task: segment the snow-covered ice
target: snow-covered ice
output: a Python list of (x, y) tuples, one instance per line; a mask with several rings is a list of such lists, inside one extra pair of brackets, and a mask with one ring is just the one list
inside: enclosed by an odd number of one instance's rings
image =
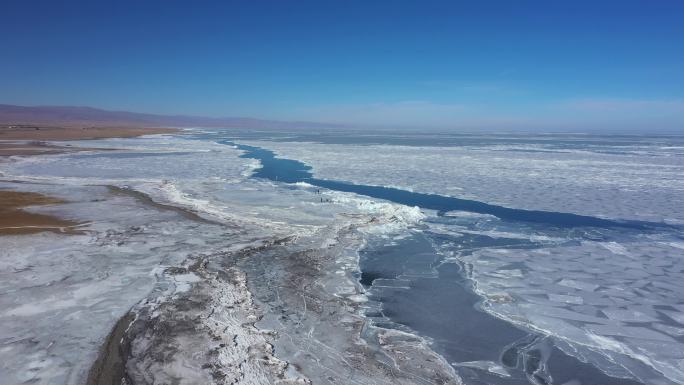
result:
[[(231, 278), (231, 286), (213, 280), (217, 272), (190, 271), (186, 264), (205, 255), (212, 264), (235, 253), (261, 249), (279, 239), (306, 243), (311, 238), (322, 244), (322, 251), (333, 246), (334, 238), (316, 238), (322, 228), (330, 228), (332, 236), (353, 224), (375, 234), (393, 232), (423, 219), (419, 210), (385, 202), (377, 202), (343, 193), (327, 192), (328, 201), (321, 205), (318, 194), (306, 186), (280, 186), (268, 181), (250, 179), (251, 172), (259, 165), (255, 160), (239, 158), (241, 152), (231, 146), (170, 136), (157, 136), (145, 138), (97, 140), (75, 143), (90, 148), (110, 149), (38, 157), (16, 158), (0, 165), (0, 188), (39, 192), (63, 198), (67, 204), (29, 209), (81, 221), (83, 233), (69, 236), (48, 233), (26, 236), (2, 236), (0, 251), (0, 383), (83, 384), (111, 328), (131, 309), (151, 317), (146, 322), (162, 322), (165, 309), (169, 309), (172, 322), (182, 313), (172, 310), (189, 296), (207, 297), (201, 290), (214, 293), (217, 300), (246, 304), (241, 314), (227, 314), (210, 310), (227, 304), (207, 303), (207, 318), (219, 322), (229, 330), (244, 333), (244, 356), (253, 357), (252, 346), (261, 346), (265, 355), (272, 350), (273, 337), (257, 337), (242, 324), (256, 321), (255, 308), (244, 300), (244, 285)], [(208, 364), (192, 354), (150, 368), (149, 376), (172, 381), (179, 376), (189, 382), (211, 380)], [(266, 366), (238, 366), (247, 372), (233, 371), (249, 383), (265, 383), (270, 365), (288, 367), (273, 356)], [(204, 337), (189, 334), (171, 342), (186, 347), (213, 348), (211, 343), (201, 345)], [(350, 279), (357, 261), (351, 260), (339, 284), (354, 292), (354, 283)], [(223, 351), (218, 362), (227, 367), (243, 358)], [(155, 347), (138, 337), (130, 345), (139, 353)], [(362, 292), (349, 296), (350, 303), (363, 301)], [(298, 384), (297, 373), (281, 374)], [(149, 356), (145, 354), (130, 362), (142, 364)], [(206, 332), (217, 333), (210, 322), (206, 322)], [(426, 358), (435, 357), (425, 346)], [(446, 364), (443, 369), (457, 379)], [(235, 270), (234, 278), (244, 273)]]
[[(323, 136), (320, 142), (305, 142), (290, 140), (248, 140), (243, 143), (272, 150), (280, 157), (299, 160), (310, 166), (313, 177), (359, 184), (396, 187), (404, 190), (464, 198), (512, 208), (572, 213), (604, 218), (670, 224), (670, 228), (641, 232), (609, 229), (557, 230), (504, 222), (488, 215), (448, 212), (440, 220), (429, 218), (426, 222), (430, 231), (439, 235), (446, 261), (462, 263), (484, 300), (483, 309), (516, 324), (551, 336), (570, 353), (578, 357), (589, 357), (606, 371), (640, 379), (645, 382), (684, 383), (684, 356), (671, 346), (684, 346), (680, 333), (684, 323), (683, 294), (684, 270), (681, 240), (684, 221), (684, 154), (678, 146), (667, 146), (662, 143), (681, 138), (636, 138), (629, 144), (613, 144), (606, 138), (588, 139), (602, 144), (567, 144), (562, 137), (538, 141), (534, 138), (523, 138), (512, 144), (417, 145), (377, 144), (327, 142)], [(478, 237), (489, 238), (484, 244), (468, 245)]]
[(621, 151), (559, 150), (551, 144), (519, 144), (515, 146), (487, 145), (445, 146), (364, 145), (270, 141), (248, 141), (244, 143), (269, 149), (282, 157), (301, 161), (313, 167), (314, 177), (371, 185), (393, 186), (410, 191), (441, 194), (517, 208), (572, 213), (610, 218), (632, 219), (684, 223), (684, 155), (657, 143)]
[[(524, 329), (550, 337), (561, 350), (616, 376), (661, 384), (684, 383), (684, 265), (681, 226), (684, 222), (684, 156), (680, 146), (662, 144), (668, 139), (640, 140), (630, 145), (559, 145), (552, 141), (523, 140), (512, 144), (421, 145), (349, 144), (252, 140), (240, 142), (272, 150), (282, 157), (306, 162), (316, 178), (397, 188), (464, 198), (513, 208), (571, 213), (620, 220), (636, 220), (673, 225), (644, 231), (613, 229), (558, 229), (501, 220), (495, 216), (456, 211), (438, 213), (347, 193), (316, 188), (305, 181), (290, 185), (249, 177), (260, 165), (256, 159), (241, 158), (242, 150), (213, 140), (172, 136), (86, 141), (73, 144), (110, 149), (16, 159), (0, 165), (0, 187), (42, 192), (64, 198), (70, 203), (30, 209), (83, 222), (83, 233), (67, 237), (55, 234), (3, 237), (0, 252), (0, 377), (10, 383), (82, 383), (108, 331), (130, 308), (138, 308), (141, 323), (175, 322), (177, 299), (196, 299), (203, 304), (180, 310), (179, 314), (204, 319), (198, 329), (214, 333), (218, 344), (187, 333), (171, 342), (199, 347), (208, 344), (217, 352), (216, 359), (195, 355), (180, 356), (164, 365), (155, 362), (159, 379), (197, 369), (197, 381), (211, 379), (203, 366), (236, 364), (220, 343), (230, 343), (230, 337), (210, 324), (210, 319), (238, 336), (244, 331), (240, 325), (264, 317), (244, 338), (268, 358), (250, 369), (268, 378), (268, 367), (294, 381), (346, 372), (349, 358), (338, 355), (327, 344), (342, 344), (360, 357), (371, 357), (369, 340), (340, 341), (340, 336), (315, 326), (324, 321), (329, 300), (344, 310), (334, 316), (340, 330), (362, 333), (364, 321), (359, 309), (378, 313), (382, 310), (351, 277), (359, 272), (358, 250), (368, 237), (396, 245), (407, 237), (407, 227), (430, 236), (443, 259), (434, 263), (458, 263), (482, 299), (482, 309)], [(424, 340), (401, 329), (370, 333), (382, 351), (404, 370), (414, 370), (427, 361), (454, 378)], [(410, 278), (436, 278), (434, 266), (427, 270), (408, 264), (402, 267), (405, 280), (377, 278), (373, 285), (379, 290), (411, 291)], [(485, 371), (502, 379), (510, 375), (509, 370), (494, 361), (453, 362), (453, 368)], [(131, 344), (143, 363), (150, 339), (138, 336)], [(266, 277), (279, 285), (261, 287), (243, 281), (249, 277)], [(300, 370), (283, 369), (285, 359), (313, 365)], [(313, 281), (299, 281), (298, 270), (315, 271)], [(222, 301), (241, 305), (234, 313), (221, 311)], [(229, 286), (220, 284), (221, 268), (230, 272)], [(239, 256), (237, 265), (222, 266), (222, 258)], [(415, 362), (404, 355), (410, 348), (421, 352)], [(323, 357), (318, 361), (303, 352), (311, 350)], [(246, 301), (248, 288), (255, 294), (254, 302)], [(214, 300), (202, 302), (208, 292), (216, 295)], [(248, 259), (254, 254), (270, 263)], [(288, 338), (274, 338), (268, 330)]]

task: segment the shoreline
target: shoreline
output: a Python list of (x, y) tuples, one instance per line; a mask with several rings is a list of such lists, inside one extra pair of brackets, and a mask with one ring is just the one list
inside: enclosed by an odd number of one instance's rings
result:
[(128, 338), (127, 331), (136, 318), (132, 310), (129, 310), (125, 315), (118, 320), (103, 342), (101, 346), (97, 357), (90, 367), (85, 385), (118, 385), (122, 384), (126, 377), (126, 371), (125, 366), (127, 357), (130, 351), (130, 342)]
[[(172, 133), (179, 132), (175, 128), (111, 127), (57, 126), (23, 124), (21, 125), (0, 125), (0, 162), (7, 161), (12, 156), (28, 156), (47, 155), (81, 151), (96, 150), (92, 148), (74, 147), (64, 142), (75, 140), (87, 140), (117, 138), (131, 138), (146, 135)], [(38, 206), (66, 204), (66, 201), (47, 195), (0, 188), (0, 236), (7, 235), (33, 234), (47, 231), (68, 234), (72, 234), (78, 232), (70, 229), (81, 224), (80, 223), (50, 215), (35, 213), (24, 209)]]
[[(249, 230), (204, 220), (194, 210), (173, 205), (136, 190), (102, 185), (113, 198), (132, 200), (138, 205), (164, 212), (204, 226), (211, 226), (257, 238), (255, 246), (232, 241), (222, 235), (222, 241), (201, 252), (183, 248), (184, 262), (169, 263), (155, 273), (154, 288), (143, 296), (127, 297), (139, 301), (120, 312), (121, 316), (100, 330), (102, 335), (88, 361), (80, 361), (87, 385), (120, 383), (123, 377), (133, 383), (147, 383), (150, 377), (165, 382), (178, 379), (179, 384), (204, 383), (223, 383), (223, 379), (251, 378), (255, 383), (264, 378), (285, 383), (339, 383), (351, 378), (382, 384), (460, 384), (459, 377), (445, 359), (433, 351), (422, 337), (394, 330), (374, 327), (361, 310), (366, 302), (364, 291), (353, 275), (358, 269), (358, 249), (363, 242), (360, 228), (391, 223), (396, 220), (391, 213), (377, 212), (346, 216), (326, 224), (320, 231), (297, 238), (269, 241), (257, 232), (248, 234)], [(141, 240), (147, 238), (146, 221), (120, 232), (108, 231), (94, 236), (102, 243), (114, 247), (125, 245), (127, 233), (140, 234)], [(191, 368), (180, 374), (173, 371), (177, 367)]]
[(118, 138), (132, 138), (146, 135), (178, 133), (180, 129), (170, 128), (115, 127), (54, 126), (36, 125), (0, 125), (0, 161), (12, 156), (25, 156), (55, 154), (67, 152), (93, 150), (88, 148), (74, 147), (67, 142), (77, 140), (88, 140)]
[(78, 232), (72, 228), (82, 224), (75, 221), (63, 219), (54, 216), (26, 211), (25, 208), (40, 206), (57, 205), (67, 203), (66, 201), (39, 193), (16, 191), (0, 189), (0, 236), (5, 235), (10, 235), (33, 234), (45, 231), (67, 234), (73, 234)]
[[(227, 366), (215, 357), (246, 362), (244, 367), (263, 372), (275, 380), (285, 377), (292, 383), (307, 384), (310, 378), (317, 383), (328, 383), (326, 378), (363, 377), (381, 384), (414, 384), (428, 377), (449, 384), (458, 384), (458, 378), (443, 358), (432, 351), (422, 338), (397, 331), (375, 328), (361, 312), (363, 290), (352, 275), (358, 265), (358, 257), (350, 258), (348, 251), (359, 247), (357, 228), (393, 221), (390, 217), (372, 218), (361, 215), (350, 222), (347, 229), (332, 228), (307, 240), (281, 239), (256, 245), (246, 245), (227, 254), (220, 250), (167, 268), (158, 275), (157, 288), (123, 313), (105, 333), (85, 374), (86, 385), (119, 384), (123, 379), (141, 375), (139, 363), (149, 363), (157, 376), (169, 375), (169, 368), (163, 360), (172, 358), (191, 363), (194, 357), (183, 357), (185, 353), (199, 349), (211, 349), (195, 367), (200, 373), (210, 372), (215, 381), (225, 375), (236, 378), (252, 375), (253, 371)], [(144, 206), (179, 215), (189, 221), (227, 228), (231, 226), (207, 220), (191, 209), (156, 201), (146, 193), (115, 186), (103, 186), (114, 196), (130, 198)], [(283, 272), (282, 281), (274, 287), (265, 287), (258, 271), (264, 267), (270, 281)], [(321, 365), (297, 354), (305, 347), (323, 358), (328, 364)], [(253, 260), (276, 255), (278, 262), (275, 266), (253, 266)], [(159, 293), (159, 289), (185, 281), (189, 275), (189, 287)], [(231, 321), (234, 307), (241, 309), (240, 322)], [(230, 328), (231, 334), (215, 328), (210, 320)], [(194, 341), (191, 347), (170, 340), (175, 338)], [(141, 343), (145, 350), (143, 354), (131, 355)], [(273, 289), (283, 304), (272, 303)], [(312, 338), (305, 332), (313, 327), (318, 329)], [(268, 358), (264, 363), (255, 355), (256, 351)], [(329, 346), (337, 347), (340, 353), (331, 352)], [(288, 320), (279, 320), (280, 314), (287, 314)], [(151, 314), (161, 314), (161, 318), (152, 318)], [(332, 245), (326, 239), (335, 239)], [(347, 373), (342, 377), (335, 372)], [(313, 246), (310, 242), (323, 244)]]
[(150, 128), (141, 127), (115, 126), (85, 126), (81, 125), (70, 126), (66, 125), (60, 126), (53, 126), (37, 124), (35, 125), (9, 125), (5, 124), (0, 126), (0, 142), (5, 141), (61, 141), (102, 139), (113, 138), (131, 138), (145, 135), (158, 134), (166, 134), (175, 133), (180, 130), (173, 128), (152, 127)]
[[(349, 253), (361, 246), (358, 229), (378, 222), (360, 220), (341, 228), (333, 227), (308, 239), (266, 239), (233, 251), (216, 249), (209, 254), (191, 256), (178, 266), (165, 268), (157, 284), (162, 288), (132, 307), (116, 324), (101, 346), (97, 359), (90, 368), (87, 385), (117, 385), (123, 378), (131, 384), (176, 381), (180, 384), (209, 383), (232, 383), (243, 380), (249, 383), (335, 384), (353, 377), (356, 382), (372, 381), (377, 384), (432, 384), (459, 385), (460, 378), (442, 356), (433, 351), (422, 337), (396, 330), (375, 327), (363, 313), (362, 287), (354, 282)], [(178, 377), (177, 367), (183, 367), (183, 377)], [(190, 282), (188, 287), (177, 282)], [(327, 239), (335, 239), (331, 246)]]

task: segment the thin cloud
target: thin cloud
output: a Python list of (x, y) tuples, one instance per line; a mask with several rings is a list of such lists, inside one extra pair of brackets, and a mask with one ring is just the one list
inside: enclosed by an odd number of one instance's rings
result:
[(442, 104), (419, 100), (408, 100), (390, 103), (383, 102), (364, 104), (341, 104), (320, 106), (313, 108), (300, 109), (295, 113), (300, 116), (305, 116), (311, 119), (349, 124), (398, 125), (438, 125), (447, 124), (463, 118), (466, 113), (473, 108), (462, 104)]
[(627, 99), (578, 99), (559, 103), (557, 107), (574, 110), (590, 112), (652, 112), (656, 113), (669, 112), (678, 112), (684, 114), (684, 100), (677, 99), (671, 100)]
[(609, 98), (587, 98), (583, 99), (547, 101), (536, 104), (522, 104), (514, 109), (504, 103), (439, 103), (423, 100), (408, 100), (396, 102), (384, 102), (361, 104), (331, 104), (290, 109), (278, 118), (326, 122), (355, 126), (376, 126), (404, 128), (481, 130), (519, 130), (566, 131), (587, 132), (591, 131), (632, 132), (675, 132), (684, 131), (684, 100), (644, 100)]

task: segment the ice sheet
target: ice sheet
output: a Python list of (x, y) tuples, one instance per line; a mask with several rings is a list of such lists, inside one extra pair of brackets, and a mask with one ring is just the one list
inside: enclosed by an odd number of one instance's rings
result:
[[(100, 140), (83, 142), (86, 147), (112, 148), (116, 150), (73, 153), (43, 157), (15, 158), (12, 162), (0, 164), (0, 187), (47, 193), (68, 200), (68, 204), (30, 209), (83, 221), (84, 235), (67, 236), (45, 233), (27, 236), (2, 237), (0, 251), (0, 377), (2, 384), (37, 383), (81, 384), (103, 341), (117, 320), (152, 292), (160, 290), (182, 296), (200, 282), (196, 274), (175, 274), (169, 280), (164, 269), (176, 266), (194, 255), (233, 251), (252, 246), (260, 240), (314, 236), (323, 227), (344, 228), (355, 222), (370, 224), (365, 230), (382, 235), (413, 224), (424, 218), (420, 210), (384, 202), (377, 202), (343, 193), (326, 192), (326, 203), (320, 202), (320, 195), (308, 186), (279, 186), (270, 182), (250, 179), (251, 171), (259, 164), (253, 160), (240, 158), (241, 152), (230, 146), (178, 137), (157, 136), (148, 138)], [(363, 294), (351, 299), (363, 300)]]
[(612, 152), (609, 143), (598, 151), (580, 150), (556, 150), (553, 145), (521, 144), (514, 146), (483, 146), (479, 145), (447, 146), (356, 145), (273, 141), (246, 141), (245, 143), (273, 150), (281, 157), (298, 160), (312, 166), (315, 177), (372, 185), (395, 186), (410, 191), (434, 193), (476, 200), (508, 207), (574, 213), (601, 217), (684, 223), (684, 155), (657, 144), (647, 146), (635, 145), (633, 149), (617, 146)]
[[(681, 325), (676, 324), (684, 319), (680, 311), (662, 310), (678, 303), (684, 266), (680, 253), (666, 242), (631, 242), (622, 244), (630, 251), (626, 253), (599, 242), (584, 241), (580, 245), (549, 247), (527, 250), (486, 249), (462, 256), (461, 260), (472, 266), (472, 275), (477, 284), (477, 290), (488, 299), (484, 307), (499, 316), (605, 355), (612, 361), (630, 367), (629, 360), (634, 359), (661, 372), (672, 381), (681, 381), (684, 374), (678, 363), (684, 356), (659, 343), (665, 342), (680, 346), (684, 345), (674, 339), (679, 337)], [(524, 281), (528, 283), (521, 288), (517, 280), (501, 280), (500, 275), (501, 267), (509, 263), (509, 256), (514, 253), (525, 272)], [(538, 288), (547, 295), (529, 294), (527, 288)], [(652, 273), (655, 266), (666, 267), (660, 275)], [(637, 255), (639, 269), (631, 268)], [(642, 370), (638, 374), (643, 380), (648, 374)], [(496, 300), (503, 297), (510, 298), (506, 301)]]
[[(684, 381), (683, 356), (663, 344), (682, 344), (672, 339), (684, 324), (684, 317), (680, 302), (684, 295), (684, 266), (682, 261), (680, 225), (684, 223), (684, 154), (677, 147), (663, 145), (668, 139), (641, 138), (627, 144), (599, 137), (592, 145), (567, 145), (558, 141), (536, 142), (536, 138), (518, 138), (518, 143), (507, 145), (404, 145), (355, 142), (343, 145), (338, 138), (330, 144), (323, 135), (320, 142), (248, 140), (243, 143), (270, 149), (281, 157), (306, 163), (315, 177), (368, 185), (393, 186), (406, 190), (447, 195), (515, 208), (564, 212), (615, 219), (673, 223), (674, 228), (648, 232), (612, 231), (600, 228), (568, 233), (505, 223), (495, 218), (456, 212), (446, 213), (444, 219), (430, 221), (429, 227), (438, 237), (448, 261), (459, 261), (474, 280), (476, 290), (486, 299), (485, 308), (494, 314), (569, 343), (579, 356), (591, 356), (597, 362), (611, 362), (626, 371), (648, 383), (656, 380), (664, 383)], [(534, 244), (526, 246), (521, 240), (528, 240)], [(395, 139), (383, 139), (389, 144)]]

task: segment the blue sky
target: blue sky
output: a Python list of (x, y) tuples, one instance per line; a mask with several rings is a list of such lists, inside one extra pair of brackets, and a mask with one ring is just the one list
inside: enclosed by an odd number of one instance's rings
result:
[(357, 124), (468, 129), (531, 129), (684, 131), (684, 0), (466, 1), (360, 1), (354, 0), (280, 1), (55, 1), (5, 0), (0, 7), (0, 103), (31, 105), (82, 105), (133, 111), (214, 116), (248, 116), (273, 119), (326, 121)]

